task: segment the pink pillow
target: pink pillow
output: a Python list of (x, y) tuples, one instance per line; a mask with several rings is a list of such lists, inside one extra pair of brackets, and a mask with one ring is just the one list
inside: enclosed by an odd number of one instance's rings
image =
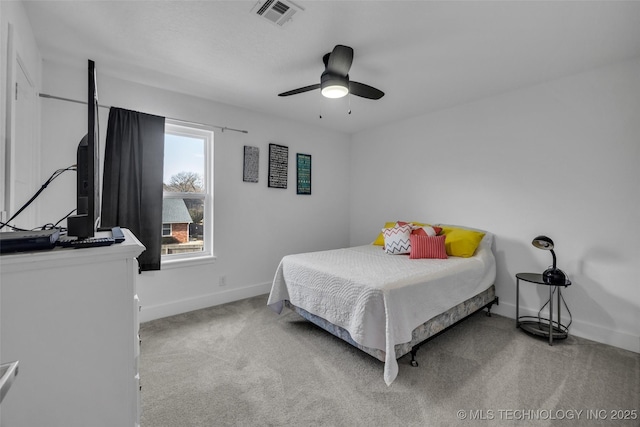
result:
[(424, 236), (412, 234), (410, 236), (411, 249), (410, 254), (410, 259), (432, 258), (433, 259), (448, 259), (445, 246), (445, 235), (437, 236)]
[(442, 231), (441, 227), (423, 226), (421, 227), (415, 228), (412, 230), (412, 234), (415, 234), (421, 236), (434, 236), (438, 235), (440, 231)]
[(410, 233), (424, 236), (429, 235), (429, 236), (436, 235), (440, 234), (442, 232), (442, 228), (437, 226), (432, 226), (428, 224), (416, 223), (406, 222), (402, 221), (398, 221), (396, 226), (400, 226), (409, 225), (413, 231)]

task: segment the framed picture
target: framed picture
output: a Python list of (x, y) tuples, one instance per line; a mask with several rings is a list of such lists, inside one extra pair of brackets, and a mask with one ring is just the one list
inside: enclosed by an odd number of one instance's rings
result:
[(305, 154), (297, 153), (296, 157), (297, 173), (297, 194), (310, 195), (311, 193), (311, 155)]
[(243, 176), (243, 181), (248, 182), (257, 183), (259, 180), (259, 148), (252, 146), (244, 146), (244, 153)]
[(269, 164), (268, 187), (287, 189), (288, 173), (288, 148), (289, 147), (271, 143), (269, 145)]

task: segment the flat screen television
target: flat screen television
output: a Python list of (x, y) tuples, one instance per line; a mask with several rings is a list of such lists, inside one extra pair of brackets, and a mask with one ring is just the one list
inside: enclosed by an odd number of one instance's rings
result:
[(77, 201), (77, 208), (76, 215), (70, 216), (67, 220), (67, 235), (83, 239), (90, 238), (94, 236), (99, 224), (100, 216), (99, 158), (99, 136), (98, 103), (96, 80), (96, 70), (94, 61), (88, 59), (87, 125), (87, 133), (78, 144), (77, 151), (77, 179), (76, 183)]

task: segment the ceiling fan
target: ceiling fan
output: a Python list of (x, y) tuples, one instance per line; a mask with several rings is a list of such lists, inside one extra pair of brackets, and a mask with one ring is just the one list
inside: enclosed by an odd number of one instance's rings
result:
[(277, 95), (283, 97), (302, 93), (320, 88), (322, 95), (328, 98), (340, 98), (350, 93), (350, 94), (369, 99), (377, 100), (384, 96), (384, 92), (371, 86), (361, 83), (349, 80), (349, 73), (353, 60), (354, 53), (352, 48), (344, 45), (336, 45), (332, 52), (328, 53), (323, 56), (323, 61), (325, 65), (325, 70), (321, 75), (320, 84), (315, 84), (284, 92)]

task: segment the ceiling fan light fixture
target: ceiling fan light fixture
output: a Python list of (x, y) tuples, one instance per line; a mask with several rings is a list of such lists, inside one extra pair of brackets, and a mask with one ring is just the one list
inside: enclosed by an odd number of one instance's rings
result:
[(322, 89), (321, 92), (324, 97), (331, 98), (340, 98), (345, 96), (348, 94), (348, 90), (345, 86), (339, 85), (330, 85), (332, 86), (327, 86)]
[(345, 96), (349, 93), (348, 84), (348, 78), (343, 76), (335, 75), (325, 72), (321, 77), (321, 92), (324, 97), (331, 98), (340, 98)]
[(376, 100), (384, 97), (384, 92), (371, 86), (354, 81), (350, 81), (349, 74), (353, 59), (353, 50), (350, 46), (336, 45), (333, 50), (323, 56), (323, 62), (325, 66), (325, 70), (321, 75), (320, 84), (314, 84), (277, 94), (282, 97), (298, 94), (318, 89), (321, 89), (321, 93), (324, 97), (331, 98), (341, 98), (349, 94), (367, 99)]

